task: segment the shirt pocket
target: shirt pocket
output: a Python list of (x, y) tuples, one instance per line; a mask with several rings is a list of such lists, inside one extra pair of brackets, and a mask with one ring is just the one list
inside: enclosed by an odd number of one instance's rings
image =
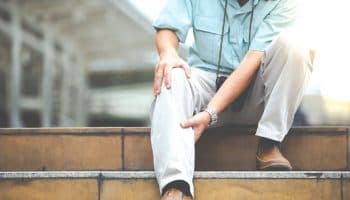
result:
[[(212, 64), (217, 65), (219, 52), (220, 48), (220, 44), (222, 31), (222, 26), (223, 20), (216, 17), (196, 16), (194, 19), (194, 29), (195, 45), (198, 54), (201, 59), (206, 62)], [(224, 36), (224, 41), (227, 40), (228, 30), (228, 24), (227, 20), (226, 22), (223, 34)]]

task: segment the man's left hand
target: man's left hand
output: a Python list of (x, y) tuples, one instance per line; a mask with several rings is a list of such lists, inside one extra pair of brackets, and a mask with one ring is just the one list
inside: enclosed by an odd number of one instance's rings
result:
[(210, 114), (204, 111), (199, 113), (198, 113), (190, 119), (183, 121), (180, 124), (182, 128), (190, 128), (190, 126), (193, 130), (195, 135), (195, 141), (198, 141), (204, 131), (208, 126), (210, 122)]

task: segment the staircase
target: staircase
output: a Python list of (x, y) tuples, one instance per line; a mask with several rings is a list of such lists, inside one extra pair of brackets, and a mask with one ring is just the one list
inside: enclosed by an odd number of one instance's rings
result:
[[(150, 128), (56, 128), (52, 129), (0, 129), (0, 200), (39, 200), (43, 199), (56, 200), (122, 200), (135, 199), (150, 200), (159, 199), (159, 193), (153, 170), (152, 156), (149, 136)], [(255, 172), (255, 153), (257, 141), (254, 135), (255, 128), (249, 127), (227, 127), (207, 130), (196, 146), (196, 171), (195, 175), (196, 199), (202, 200), (225, 199), (267, 199), (291, 199), (304, 200), (308, 199), (343, 200), (350, 200), (350, 129), (346, 127), (299, 127), (293, 128), (283, 144), (282, 149), (285, 155), (291, 162), (295, 171), (289, 172)]]

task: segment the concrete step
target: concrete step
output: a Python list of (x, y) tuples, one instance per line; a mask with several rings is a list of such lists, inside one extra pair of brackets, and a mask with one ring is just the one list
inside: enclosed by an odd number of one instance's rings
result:
[[(0, 171), (35, 170), (149, 170), (153, 170), (153, 164), (149, 134), (150, 128), (54, 128), (52, 129), (0, 129)], [(293, 165), (295, 170), (350, 170), (350, 164), (349, 127), (297, 127), (292, 129), (282, 146), (283, 152)], [(255, 128), (249, 127), (234, 128), (228, 127), (208, 130), (196, 145), (196, 170), (255, 170), (255, 154), (257, 141), (254, 135)]]
[[(159, 199), (159, 193), (153, 172), (143, 171), (136, 172), (124, 171), (66, 171), (52, 172), (0, 172), (0, 199), (10, 200), (15, 199), (37, 200), (39, 199), (62, 200), (75, 200), (79, 199), (90, 200), (152, 200)], [(219, 171), (214, 172), (195, 172), (195, 198), (201, 200), (224, 200), (228, 199), (269, 200), (273, 199), (286, 200), (346, 200), (350, 199), (350, 172), (336, 171), (264, 172)]]

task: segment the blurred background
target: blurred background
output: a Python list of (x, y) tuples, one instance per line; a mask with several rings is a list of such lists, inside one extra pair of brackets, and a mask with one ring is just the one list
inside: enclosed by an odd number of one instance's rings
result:
[[(0, 127), (46, 127), (107, 126), (149, 126), (148, 112), (153, 98), (153, 69), (158, 59), (154, 43), (154, 31), (151, 24), (166, 0), (0, 0)], [(317, 50), (314, 73), (300, 108), (296, 116), (294, 125), (350, 125), (350, 65), (348, 60), (349, 34), (347, 21), (350, 17), (348, 10), (349, 3), (345, 0), (337, 0), (322, 2), (314, 0), (301, 1), (299, 35), (307, 42), (311, 42)], [(190, 33), (187, 42), (180, 47), (181, 56), (186, 57), (188, 47), (194, 39)]]

